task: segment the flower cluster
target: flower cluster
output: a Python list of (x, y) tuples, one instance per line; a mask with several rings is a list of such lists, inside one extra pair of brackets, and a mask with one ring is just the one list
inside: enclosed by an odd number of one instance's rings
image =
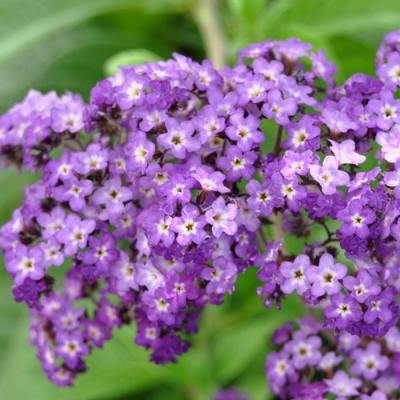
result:
[(0, 117), (0, 165), (5, 167), (11, 164), (24, 167), (32, 171), (38, 170), (50, 161), (51, 157), (50, 151), (61, 145), (66, 146), (79, 143), (78, 135), (84, 125), (84, 116), (85, 104), (79, 95), (68, 93), (59, 98), (54, 91), (44, 95), (32, 89), (26, 97), (23, 102), (15, 105), (4, 115)]
[(304, 317), (296, 325), (289, 323), (274, 332), (273, 343), (279, 349), (270, 354), (265, 365), (266, 374), (272, 391), (281, 398), (289, 398), (295, 400), (324, 400), (328, 394), (337, 399), (355, 398), (363, 400), (386, 400), (392, 398), (398, 398), (398, 383), (400, 376), (400, 330), (393, 326), (381, 340), (362, 339), (357, 335), (353, 335), (347, 332), (342, 332), (338, 337), (334, 337), (332, 331), (324, 329), (322, 324), (309, 317)]
[[(158, 363), (173, 362), (189, 348), (188, 336), (198, 331), (198, 321), (206, 304), (222, 304), (224, 295), (233, 292), (238, 274), (255, 265), (262, 285), (256, 290), (266, 306), (280, 305), (284, 297), (296, 291), (310, 307), (323, 309), (324, 320), (317, 333), (304, 339), (316, 357), (305, 360), (284, 347), (293, 361), (281, 379), (271, 380), (274, 391), (287, 397), (285, 382), (308, 379), (322, 356), (322, 331), (367, 338), (373, 348), (395, 331), (399, 319), (400, 261), (400, 101), (396, 97), (400, 33), (389, 34), (378, 53), (378, 79), (357, 73), (338, 88), (334, 81), (335, 66), (327, 60), (323, 51), (312, 52), (311, 46), (296, 39), (264, 42), (240, 51), (237, 65), (217, 71), (209, 61), (198, 63), (178, 54), (172, 60), (123, 68), (115, 75), (98, 83), (92, 90), (88, 106), (78, 96), (32, 93), (0, 118), (0, 154), (6, 165), (11, 163), (42, 171), (42, 180), (26, 189), (23, 206), (15, 211), (10, 222), (1, 229), (0, 240), (7, 270), (13, 278), (15, 301), (25, 302), (31, 310), (31, 341), (36, 347), (45, 372), (58, 385), (70, 385), (77, 374), (85, 371), (85, 356), (111, 338), (114, 329), (136, 322), (136, 344), (151, 350), (151, 361)], [(301, 255), (285, 248), (283, 240), (272, 241), (267, 227), (282, 218), (284, 231), (306, 242)], [(303, 390), (300, 382), (298, 392), (336, 387), (336, 380), (347, 379), (342, 372)], [(349, 378), (351, 397), (363, 383), (357, 378)], [(55, 266), (65, 271), (61, 282), (56, 281)], [(317, 242), (308, 238), (318, 232)], [(340, 222), (337, 231), (332, 221)], [(269, 367), (277, 356), (271, 355)], [(65, 152), (54, 151), (61, 145)]]

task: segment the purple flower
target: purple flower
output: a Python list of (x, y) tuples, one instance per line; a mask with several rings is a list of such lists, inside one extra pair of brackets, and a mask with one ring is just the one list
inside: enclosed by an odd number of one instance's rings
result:
[(144, 172), (148, 164), (152, 158), (154, 154), (155, 150), (155, 146), (152, 142), (148, 140), (145, 134), (139, 132), (139, 133), (130, 134), (128, 143), (125, 148), (125, 153), (128, 159), (127, 166), (128, 169), (133, 171)]
[(400, 159), (400, 146), (399, 148), (400, 140), (399, 133), (400, 129), (398, 124), (396, 124), (388, 132), (382, 131), (378, 132), (376, 136), (376, 141), (381, 147), (381, 151), (383, 158), (387, 161), (391, 163), (397, 163)]
[(119, 258), (120, 254), (119, 250), (115, 246), (115, 240), (111, 235), (106, 233), (99, 237), (90, 237), (88, 243), (89, 241), (89, 251), (83, 254), (81, 258), (87, 264), (95, 264), (100, 267), (107, 267), (113, 265)]
[(200, 244), (205, 238), (205, 233), (203, 228), (206, 223), (204, 216), (200, 216), (198, 210), (195, 206), (191, 205), (186, 205), (182, 210), (181, 217), (177, 217), (173, 218), (172, 222), (171, 227), (177, 234), (176, 240), (181, 246), (185, 246), (193, 242)]
[(350, 351), (356, 347), (361, 341), (361, 338), (346, 331), (342, 331), (339, 335), (337, 339), (337, 349), (346, 353)]
[(49, 379), (54, 382), (57, 386), (62, 387), (71, 386), (73, 381), (75, 377), (75, 373), (65, 367), (61, 366), (63, 367), (58, 367), (53, 370), (50, 371), (48, 375)]
[(316, 54), (312, 53), (310, 55), (312, 62), (312, 71), (316, 77), (320, 78), (327, 82), (330, 86), (334, 85), (333, 76), (336, 72), (336, 66), (332, 62), (327, 60), (324, 50), (318, 48), (318, 52)]
[(344, 222), (340, 229), (340, 233), (345, 236), (349, 236), (355, 234), (362, 239), (368, 238), (369, 232), (369, 225), (375, 221), (376, 217), (374, 212), (366, 206), (365, 201), (358, 199), (356, 199), (351, 201), (345, 210), (341, 210), (337, 215), (338, 219)]
[(36, 281), (40, 279), (44, 276), (43, 261), (43, 254), (42, 250), (38, 247), (34, 247), (30, 249), (24, 246), (19, 246), (16, 251), (15, 258), (11, 259), (10, 260), (6, 259), (6, 267), (9, 272), (13, 275), (15, 282), (17, 286), (23, 283), (26, 278), (29, 278)]
[(368, 104), (368, 109), (376, 115), (376, 124), (379, 128), (383, 130), (387, 130), (391, 128), (394, 123), (400, 122), (400, 100), (394, 99), (393, 94), (389, 91), (385, 91), (380, 95), (380, 99), (376, 99), (371, 100)]
[(389, 350), (390, 350), (396, 353), (400, 353), (400, 330), (396, 327), (392, 326), (386, 334), (385, 337), (386, 344)]
[(117, 214), (113, 214), (109, 216), (110, 218), (110, 222), (114, 225), (115, 229), (113, 233), (114, 237), (119, 238), (129, 238), (133, 236), (136, 232), (135, 221), (136, 210), (135, 206), (131, 203), (127, 203), (121, 212)]
[(179, 173), (175, 173), (170, 179), (161, 189), (161, 192), (167, 197), (167, 201), (174, 204), (177, 202), (184, 204), (189, 202), (192, 197), (191, 190), (195, 183), (194, 179)]
[(57, 339), (56, 353), (59, 357), (63, 359), (67, 366), (71, 368), (75, 368), (78, 364), (81, 357), (88, 354), (89, 350), (85, 344), (83, 343), (83, 339), (81, 335), (77, 333), (72, 334), (63, 334), (58, 336)]
[(249, 208), (256, 212), (260, 213), (266, 217), (270, 215), (275, 207), (277, 208), (283, 205), (283, 196), (279, 193), (280, 189), (281, 179), (277, 176), (273, 176), (271, 179), (266, 181), (266, 183), (262, 184), (255, 180), (251, 180), (246, 186), (246, 189), (250, 196), (248, 200), (248, 204)]
[(237, 230), (237, 225), (235, 220), (237, 213), (237, 206), (233, 204), (225, 204), (224, 198), (220, 197), (214, 201), (210, 209), (205, 213), (205, 217), (207, 222), (212, 225), (212, 232), (217, 238), (220, 237), (222, 233), (229, 235), (234, 235)]
[(265, 100), (267, 96), (267, 91), (274, 85), (271, 81), (267, 80), (262, 76), (257, 74), (247, 80), (238, 88), (238, 92), (241, 94), (240, 103), (244, 104), (249, 103), (257, 103), (261, 102)]
[(301, 200), (307, 196), (307, 192), (305, 188), (299, 184), (296, 176), (291, 180), (283, 180), (281, 188), (281, 192), (290, 210), (297, 212), (301, 209)]
[(63, 264), (64, 260), (64, 256), (59, 243), (54, 239), (50, 240), (39, 245), (39, 246), (43, 253), (43, 267), (46, 269), (54, 265), (59, 266)]
[(74, 254), (81, 248), (85, 248), (86, 246), (88, 235), (93, 232), (96, 226), (96, 222), (93, 220), (81, 220), (80, 217), (75, 214), (70, 214), (66, 219), (64, 228), (58, 232), (56, 236), (59, 241), (64, 244), (64, 252), (66, 256), (70, 256)]
[(145, 212), (140, 216), (138, 217), (137, 222), (141, 224), (146, 227), (149, 237), (149, 241), (152, 245), (156, 245), (161, 242), (167, 247), (171, 246), (175, 239), (175, 235), (171, 228), (172, 217), (161, 212), (156, 209), (152, 211), (150, 208), (149, 212)]
[(284, 125), (289, 122), (289, 117), (294, 115), (297, 110), (297, 105), (296, 101), (289, 97), (285, 99), (282, 95), (281, 91), (277, 89), (273, 89), (268, 93), (267, 102), (262, 107), (262, 112), (265, 117), (273, 119), (279, 124)]
[(126, 187), (122, 187), (120, 178), (113, 178), (104, 183), (103, 187), (97, 190), (93, 196), (93, 203), (97, 205), (102, 205), (109, 214), (113, 214), (118, 213), (123, 211), (124, 207), (124, 202), (132, 199), (132, 190)]
[(299, 331), (299, 335), (295, 335), (293, 339), (288, 348), (289, 348), (293, 356), (293, 364), (296, 369), (302, 369), (308, 366), (314, 366), (319, 362), (321, 358), (321, 354), (319, 350), (322, 344), (322, 339), (318, 336), (312, 336), (305, 338), (303, 334)]
[(324, 312), (325, 316), (335, 327), (340, 328), (344, 328), (350, 324), (362, 320), (362, 312), (359, 305), (356, 300), (352, 297), (341, 294), (336, 294), (331, 297), (331, 305), (326, 308)]
[(242, 112), (239, 112), (232, 115), (229, 120), (230, 124), (226, 129), (226, 133), (228, 137), (236, 142), (236, 144), (241, 150), (246, 151), (250, 150), (254, 144), (260, 144), (264, 139), (264, 135), (259, 129), (259, 120), (251, 115), (244, 117)]
[(400, 168), (398, 168), (394, 171), (387, 171), (384, 176), (384, 181), (387, 186), (394, 188), (394, 194), (397, 199), (400, 199)]
[(333, 295), (339, 292), (341, 287), (339, 280), (343, 279), (347, 273), (347, 267), (341, 263), (335, 264), (332, 255), (325, 253), (320, 259), (318, 267), (314, 266), (310, 266), (306, 271), (306, 276), (311, 285), (311, 292), (314, 296), (319, 297), (325, 294)]
[(93, 183), (89, 180), (85, 180), (69, 179), (71, 180), (66, 180), (62, 186), (59, 186), (54, 189), (53, 195), (56, 200), (60, 202), (68, 202), (72, 210), (77, 212), (82, 210), (86, 205), (85, 197), (91, 194), (93, 190)]
[(83, 175), (89, 174), (92, 172), (104, 169), (107, 165), (108, 161), (108, 152), (102, 148), (99, 144), (90, 144), (84, 152), (74, 153), (73, 158), (73, 166), (75, 171)]
[(128, 256), (125, 252), (121, 252), (118, 260), (115, 264), (115, 267), (113, 271), (113, 274), (115, 278), (117, 291), (124, 292), (130, 289), (138, 290), (138, 284), (136, 280), (136, 268), (134, 264), (130, 261)]
[(391, 320), (393, 314), (390, 308), (390, 304), (392, 303), (394, 295), (392, 290), (386, 289), (379, 294), (369, 297), (366, 302), (366, 305), (368, 308), (364, 315), (364, 321), (370, 324), (376, 321), (380, 321), (387, 322)]
[(39, 306), (39, 299), (42, 293), (49, 292), (50, 288), (53, 281), (49, 279), (44, 278), (39, 280), (34, 280), (28, 277), (19, 285), (13, 288), (13, 292), (14, 298), (16, 302), (25, 302), (31, 308), (35, 308)]
[(193, 123), (195, 127), (199, 134), (199, 139), (201, 144), (204, 144), (214, 137), (219, 133), (224, 130), (225, 126), (225, 120), (219, 117), (213, 108), (207, 105), (198, 116), (194, 119)]
[(96, 319), (103, 325), (107, 328), (111, 329), (115, 327), (120, 327), (122, 323), (119, 312), (118, 308), (104, 297), (102, 297), (97, 308)]
[(126, 110), (130, 108), (135, 105), (139, 105), (143, 103), (146, 91), (147, 81), (145, 77), (138, 75), (135, 71), (131, 70), (127, 70), (123, 77), (123, 82), (118, 88), (118, 104), (122, 110)]
[(84, 320), (84, 338), (96, 347), (100, 348), (103, 347), (103, 343), (107, 340), (111, 339), (111, 331), (107, 327), (100, 323), (96, 320)]
[(280, 172), (282, 176), (288, 179), (292, 178), (296, 175), (305, 176), (309, 171), (309, 167), (312, 162), (315, 162), (315, 157), (311, 151), (309, 150), (300, 153), (289, 150), (284, 153), (283, 159), (283, 166)]
[(204, 191), (215, 191), (221, 193), (227, 193), (230, 191), (223, 183), (226, 177), (220, 172), (213, 172), (210, 168), (204, 167), (199, 167), (191, 175), (201, 186)]
[(381, 80), (383, 80), (388, 87), (395, 90), (400, 84), (400, 54), (397, 52), (393, 52), (389, 54), (386, 63), (381, 65), (377, 70), (377, 74)]
[(275, 330), (273, 334), (272, 343), (273, 344), (275, 345), (282, 344), (289, 341), (293, 328), (293, 324), (291, 322), (287, 322), (284, 326)]
[(54, 131), (59, 133), (64, 131), (68, 131), (72, 133), (75, 133), (82, 129), (84, 125), (84, 103), (81, 97), (78, 95), (69, 94), (65, 96), (64, 100), (55, 106), (52, 110), (51, 115), (52, 121), (51, 126)]
[(296, 121), (291, 121), (286, 127), (288, 139), (283, 145), (287, 148), (291, 148), (297, 151), (301, 151), (309, 149), (318, 149), (320, 146), (320, 128), (316, 124), (316, 120), (308, 115), (304, 115), (300, 120)]
[(271, 388), (275, 393), (280, 390), (278, 389), (291, 379), (296, 377), (296, 373), (293, 365), (287, 352), (281, 351), (283, 352), (273, 352), (268, 355), (267, 361), (265, 366), (266, 374), (271, 385)]
[(332, 379), (325, 379), (325, 382), (328, 386), (328, 391), (331, 393), (336, 395), (338, 399), (345, 399), (349, 397), (359, 395), (359, 391), (357, 389), (361, 386), (362, 382), (358, 379), (349, 377), (344, 371), (337, 371)]
[(281, 286), (282, 291), (287, 294), (291, 293), (294, 291), (301, 295), (309, 288), (309, 282), (306, 275), (306, 272), (311, 265), (309, 257), (303, 254), (295, 258), (294, 262), (288, 262), (286, 261), (281, 264), (280, 269), (281, 273), (284, 278), (284, 280)]
[(151, 262), (147, 262), (146, 264), (138, 263), (135, 265), (137, 273), (136, 276), (136, 281), (138, 285), (144, 286), (151, 292), (152, 292), (161, 287), (165, 286), (165, 280), (163, 276), (159, 270), (153, 266)]
[(338, 169), (338, 164), (336, 159), (332, 156), (327, 156), (324, 160), (322, 166), (316, 165), (310, 165), (310, 173), (313, 178), (319, 183), (324, 194), (329, 195), (336, 193), (336, 187), (340, 185), (347, 185), (349, 182), (349, 175), (345, 172)]
[(258, 74), (263, 75), (264, 79), (273, 83), (277, 83), (282, 73), (284, 68), (283, 64), (279, 61), (275, 60), (269, 62), (264, 58), (260, 57), (255, 59), (252, 65), (254, 72)]
[(68, 305), (64, 305), (66, 306), (61, 311), (55, 315), (54, 321), (58, 328), (64, 331), (72, 332), (76, 331), (80, 324), (80, 319), (84, 312), (84, 308), (76, 309)]
[(63, 180), (69, 179), (73, 174), (73, 164), (71, 160), (71, 154), (66, 150), (63, 155), (57, 160), (53, 160), (49, 161), (47, 165), (44, 168), (44, 173), (43, 171), (44, 179), (50, 184), (55, 184), (59, 179)]
[(143, 304), (146, 308), (146, 313), (150, 321), (154, 322), (161, 321), (168, 325), (172, 325), (175, 320), (174, 316), (175, 308), (173, 301), (173, 296), (166, 291), (164, 288), (159, 288), (153, 292), (145, 292), (142, 297)]
[(344, 133), (350, 130), (355, 130), (358, 126), (353, 119), (349, 115), (353, 110), (348, 103), (349, 100), (346, 98), (342, 98), (342, 101), (338, 103), (331, 101), (326, 101), (322, 110), (321, 121), (326, 124), (330, 130), (336, 133)]
[(362, 349), (358, 348), (351, 352), (351, 356), (353, 363), (350, 368), (350, 373), (357, 375), (361, 375), (368, 380), (372, 380), (376, 378), (379, 372), (386, 370), (389, 365), (389, 359), (381, 354), (381, 347), (379, 343), (374, 342), (370, 342), (366, 349)]
[(360, 303), (364, 303), (368, 297), (372, 295), (376, 295), (380, 292), (380, 288), (376, 282), (376, 280), (371, 276), (369, 272), (365, 270), (361, 270), (356, 277), (352, 276), (348, 276), (343, 279), (343, 284)]
[(379, 167), (377, 167), (367, 172), (358, 172), (353, 179), (348, 187), (349, 194), (350, 193), (361, 188), (364, 184), (369, 182), (373, 182), (375, 179), (380, 173), (381, 172)]
[(157, 127), (167, 120), (167, 114), (164, 110), (160, 110), (156, 108), (150, 110), (146, 109), (145, 110), (141, 109), (137, 109), (134, 116), (141, 117), (141, 121), (139, 127), (142, 131), (147, 132), (152, 130), (152, 129)]
[(324, 394), (326, 391), (326, 386), (324, 382), (306, 383), (301, 383), (295, 382), (290, 384), (289, 388), (290, 394), (294, 400), (308, 400), (311, 398), (314, 400), (324, 400), (325, 398)]
[(361, 164), (365, 161), (366, 157), (357, 153), (355, 150), (355, 144), (353, 140), (346, 140), (340, 143), (332, 140), (328, 140), (331, 144), (331, 151), (333, 152), (338, 164), (338, 165), (347, 164), (352, 164), (357, 165)]
[(233, 182), (237, 182), (240, 178), (249, 179), (253, 175), (254, 171), (254, 163), (257, 158), (257, 154), (254, 152), (244, 152), (235, 146), (229, 146), (226, 151), (225, 156), (217, 158), (217, 166), (222, 169), (226, 170), (226, 176), (228, 181)]
[(173, 156), (182, 159), (186, 157), (186, 153), (195, 151), (199, 148), (199, 144), (196, 139), (192, 137), (194, 132), (194, 128), (192, 122), (179, 122), (173, 119), (169, 119), (165, 122), (167, 133), (158, 136), (158, 141), (159, 145), (165, 149), (170, 151)]
[(49, 214), (45, 213), (40, 213), (37, 219), (39, 224), (43, 228), (42, 233), (43, 238), (47, 239), (52, 237), (58, 232), (64, 228), (65, 218), (65, 211), (60, 207), (55, 207)]
[(236, 265), (232, 263), (221, 257), (215, 259), (212, 267), (204, 269), (202, 273), (202, 278), (208, 281), (207, 287), (206, 289), (208, 294), (218, 293), (216, 294), (230, 293), (233, 291), (236, 280), (237, 274), (237, 270)]
[(343, 358), (342, 356), (338, 356), (333, 352), (327, 352), (321, 359), (318, 365), (319, 368), (326, 371), (332, 370), (333, 368), (342, 362)]

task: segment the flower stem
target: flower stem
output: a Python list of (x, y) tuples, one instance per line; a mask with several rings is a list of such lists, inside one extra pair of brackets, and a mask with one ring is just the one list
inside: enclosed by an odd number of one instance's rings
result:
[(207, 55), (217, 69), (222, 69), (226, 62), (227, 50), (225, 37), (222, 29), (219, 23), (218, 12), (218, 0), (197, 0), (192, 10), (194, 18), (197, 24), (203, 40)]

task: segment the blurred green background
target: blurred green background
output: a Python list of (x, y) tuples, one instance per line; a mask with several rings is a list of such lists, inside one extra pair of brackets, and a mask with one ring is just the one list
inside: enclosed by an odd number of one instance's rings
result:
[[(354, 72), (373, 73), (375, 51), (385, 32), (399, 28), (400, 2), (396, 0), (160, 0), (0, 0), (0, 112), (3, 112), (32, 88), (46, 91), (54, 89), (61, 92), (67, 89), (78, 92), (87, 98), (91, 87), (119, 63), (137, 63), (168, 58), (174, 50), (201, 61), (216, 41), (217, 49), (222, 47), (229, 62), (233, 62), (236, 50), (255, 41), (296, 36), (324, 49), (339, 67), (338, 80), (342, 81)], [(73, 389), (59, 389), (52, 386), (41, 371), (33, 349), (28, 346), (27, 312), (24, 306), (14, 304), (11, 297), (11, 281), (1, 268), (0, 279), (0, 398), (6, 400), (63, 400), (126, 400), (130, 399), (169, 400), (206, 400), (220, 387), (235, 385), (250, 395), (253, 400), (273, 398), (267, 391), (263, 370), (264, 359), (269, 349), (269, 338), (275, 327), (301, 314), (301, 307), (296, 298), (289, 298), (281, 312), (264, 310), (260, 299), (255, 296), (255, 273), (252, 269), (239, 279), (237, 292), (221, 307), (210, 307), (202, 318), (200, 334), (194, 338), (192, 351), (182, 357), (178, 365), (159, 367), (149, 364), (146, 352), (133, 345), (134, 329), (125, 328), (116, 333), (114, 340), (89, 358), (89, 371), (78, 379)], [(14, 170), (0, 173), (0, 222), (4, 223), (21, 201), (24, 186), (38, 178), (25, 173), (17, 176)], [(223, 43), (212, 33), (216, 30), (224, 35)], [(301, 248), (302, 243), (291, 241), (288, 245)]]

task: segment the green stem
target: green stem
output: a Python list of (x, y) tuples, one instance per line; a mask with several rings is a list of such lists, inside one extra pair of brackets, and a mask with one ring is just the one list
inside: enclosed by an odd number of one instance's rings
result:
[(218, 0), (197, 0), (193, 8), (193, 15), (203, 39), (207, 55), (217, 69), (223, 68), (226, 63), (227, 49), (225, 37), (219, 22), (218, 11)]

